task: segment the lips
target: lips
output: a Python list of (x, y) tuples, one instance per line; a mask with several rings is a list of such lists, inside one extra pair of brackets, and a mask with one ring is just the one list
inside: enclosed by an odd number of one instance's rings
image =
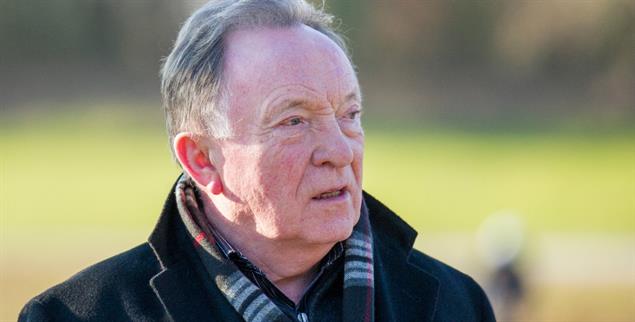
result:
[(316, 196), (311, 199), (318, 200), (324, 200), (329, 199), (336, 198), (340, 196), (346, 192), (345, 187), (340, 187), (342, 188), (333, 189), (323, 192)]

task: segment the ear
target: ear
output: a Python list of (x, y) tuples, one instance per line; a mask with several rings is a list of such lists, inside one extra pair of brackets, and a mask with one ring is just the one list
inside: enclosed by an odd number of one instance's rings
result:
[(184, 171), (201, 187), (203, 187), (206, 193), (217, 195), (223, 192), (223, 185), (221, 181), (220, 174), (210, 160), (207, 147), (201, 142), (194, 139), (194, 134), (187, 132), (181, 132), (174, 137), (173, 147), (176, 156)]

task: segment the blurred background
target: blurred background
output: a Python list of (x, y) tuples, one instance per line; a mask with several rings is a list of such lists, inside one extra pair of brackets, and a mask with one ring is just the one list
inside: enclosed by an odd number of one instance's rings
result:
[[(419, 231), (416, 247), (474, 276), (490, 295), (501, 321), (635, 321), (635, 2), (626, 0), (550, 1), (385, 1), (349, 0), (325, 2), (327, 9), (338, 17), (339, 29), (347, 36), (365, 96), (366, 150), (364, 188), (391, 207)], [(158, 74), (161, 58), (166, 56), (182, 22), (202, 1), (2, 0), (0, 8), (0, 320), (15, 320), (22, 305), (30, 298), (93, 263), (146, 241), (179, 169), (171, 158), (162, 119)]]

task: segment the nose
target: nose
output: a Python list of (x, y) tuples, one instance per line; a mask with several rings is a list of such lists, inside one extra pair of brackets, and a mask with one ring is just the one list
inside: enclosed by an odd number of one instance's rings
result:
[(353, 162), (354, 155), (352, 145), (352, 139), (348, 138), (341, 130), (337, 122), (333, 122), (317, 133), (316, 134), (318, 142), (317, 146), (312, 155), (312, 163), (316, 166), (323, 166), (325, 165), (340, 168), (349, 165)]

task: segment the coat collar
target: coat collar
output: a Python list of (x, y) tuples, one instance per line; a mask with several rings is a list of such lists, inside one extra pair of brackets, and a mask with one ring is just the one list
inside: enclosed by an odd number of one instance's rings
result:
[(170, 317), (172, 321), (202, 321), (209, 320), (210, 316), (218, 317), (221, 321), (241, 321), (241, 317), (232, 310), (225, 309), (228, 304), (217, 289), (213, 288), (214, 283), (198, 262), (196, 252), (178, 213), (175, 192), (176, 182), (172, 187), (163, 208), (157, 224), (148, 239), (149, 244), (153, 250), (161, 266), (161, 271), (150, 279), (149, 283)]
[(386, 206), (372, 196), (364, 190), (363, 197), (369, 210), (370, 218), (373, 229), (373, 233), (378, 235), (378, 238), (383, 242), (388, 243), (400, 251), (400, 255), (408, 256), (413, 247), (413, 245), (417, 236), (417, 232), (408, 224)]
[[(399, 307), (407, 310), (383, 312), (384, 318), (377, 316), (378, 320), (390, 319), (401, 320), (406, 312), (421, 321), (432, 321), (438, 295), (439, 282), (437, 278), (410, 263), (408, 259), (417, 235), (416, 231), (389, 209), (365, 191), (363, 196), (369, 211), (371, 224), (375, 241), (376, 274), (376, 304), (380, 307), (394, 307), (393, 300), (398, 299)], [(213, 314), (212, 310), (216, 306), (230, 305), (223, 302), (218, 303), (221, 294), (210, 285), (214, 284), (210, 277), (196, 264), (194, 248), (190, 240), (186, 239), (185, 227), (178, 213), (174, 191), (176, 182), (168, 196), (157, 224), (148, 240), (161, 266), (161, 271), (151, 279), (150, 284), (168, 313), (176, 321), (204, 320)], [(229, 311), (224, 320), (240, 320), (240, 316)]]
[(179, 252), (174, 242), (177, 238), (174, 227), (178, 227), (180, 220), (177, 212), (176, 197), (174, 192), (179, 179), (173, 184), (173, 185), (163, 206), (160, 216), (156, 225), (149, 237), (148, 242), (155, 254), (161, 265), (162, 269), (164, 269), (175, 261), (177, 261)]
[[(425, 321), (433, 321), (439, 294), (439, 280), (432, 274), (420, 267), (410, 262), (414, 242), (417, 236), (417, 232), (396, 214), (368, 193), (364, 192), (363, 196), (369, 210), (371, 225), (373, 229), (376, 261), (376, 294), (376, 307), (385, 309), (377, 313), (377, 321), (387, 320), (392, 321), (410, 320)], [(398, 309), (393, 304), (399, 302)]]

